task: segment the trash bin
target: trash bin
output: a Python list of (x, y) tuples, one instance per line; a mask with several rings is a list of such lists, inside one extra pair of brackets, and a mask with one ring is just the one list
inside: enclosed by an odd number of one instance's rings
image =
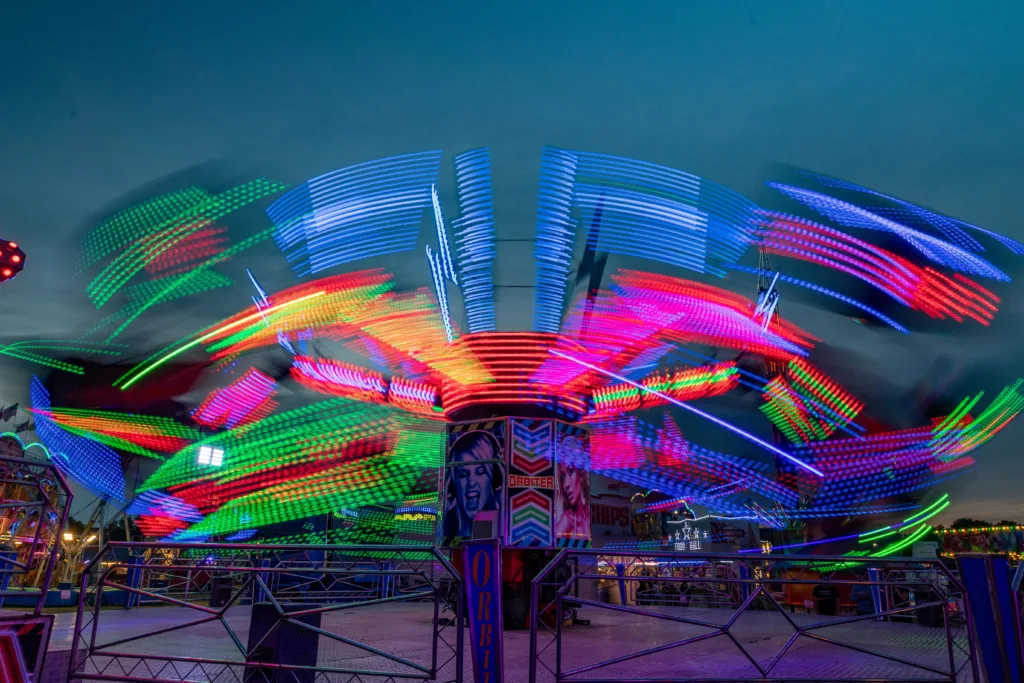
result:
[[(931, 605), (931, 606), (919, 608), (916, 611), (917, 620), (919, 625), (927, 627), (942, 627), (944, 624), (943, 609), (942, 605)], [(929, 589), (915, 589), (914, 594), (915, 604), (922, 604), (940, 601), (940, 597), (936, 591)]]
[(231, 600), (233, 584), (231, 575), (216, 575), (211, 578), (211, 591), (209, 601), (209, 607), (214, 608), (224, 607)]
[[(311, 630), (286, 622), (273, 629), (279, 618), (278, 610), (269, 602), (258, 602), (252, 608), (247, 648), (252, 653), (247, 661), (272, 664), (315, 667), (317, 663), (319, 634)], [(314, 683), (317, 673), (313, 670), (278, 670), (247, 665), (243, 683)], [(319, 604), (281, 604), (281, 609), (286, 613), (320, 608)], [(320, 628), (321, 613), (298, 616), (297, 621)]]

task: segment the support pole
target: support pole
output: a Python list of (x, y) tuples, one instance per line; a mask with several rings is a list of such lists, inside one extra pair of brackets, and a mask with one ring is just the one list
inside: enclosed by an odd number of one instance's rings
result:
[(957, 555), (971, 618), (971, 625), (974, 635), (975, 651), (989, 683), (1016, 683), (1024, 679), (1024, 654), (1021, 643), (1021, 627), (1017, 620), (1016, 595), (1011, 591), (1012, 581), (1008, 558), (1002, 555), (972, 553)]

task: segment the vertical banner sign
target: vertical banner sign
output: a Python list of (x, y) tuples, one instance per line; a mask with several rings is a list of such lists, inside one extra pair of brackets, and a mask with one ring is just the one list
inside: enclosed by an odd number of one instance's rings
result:
[(500, 546), (498, 540), (472, 540), (465, 543), (463, 575), (466, 584), (472, 658), (476, 683), (503, 683), (503, 625), (501, 607), (501, 581)]
[(509, 465), (509, 510), (507, 546), (534, 546), (553, 547), (554, 493), (553, 421), (549, 420), (516, 418), (509, 421), (512, 440)]
[(961, 570), (961, 577), (967, 592), (967, 597), (986, 679), (991, 683), (1018, 683), (1024, 674), (1019, 625), (1016, 619), (1015, 596), (1011, 591), (1011, 577), (1007, 556), (984, 554), (961, 554), (956, 558)]

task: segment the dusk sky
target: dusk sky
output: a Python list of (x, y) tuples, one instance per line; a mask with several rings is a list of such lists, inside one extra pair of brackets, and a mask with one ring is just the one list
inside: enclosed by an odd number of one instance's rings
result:
[[(129, 197), (144, 198), (146, 185), (215, 177), (227, 183), (263, 176), (293, 184), (345, 165), (401, 153), (442, 148), (447, 156), (486, 145), (492, 153), (497, 227), (501, 240), (533, 236), (539, 159), (543, 145), (622, 155), (675, 167), (723, 184), (766, 206), (776, 200), (763, 187), (780, 165), (805, 168), (853, 181), (1024, 241), (1018, 202), (1024, 179), (1024, 50), (1020, 38), (1024, 7), (1020, 2), (682, 2), (280, 2), (227, 0), (123, 2), (9, 2), (0, 4), (0, 238), (17, 241), (27, 253), (25, 272), (0, 288), (0, 343), (29, 338), (78, 338), (102, 316), (85, 304), (84, 281), (69, 277), (84, 233), (112, 208), (122, 208)], [(989, 247), (1016, 281), (995, 287), (1003, 306), (991, 329), (973, 323), (900, 338), (784, 297), (783, 313), (837, 349), (895, 397), (910, 392), (936, 366), (959, 366), (958, 392), (995, 391), (1024, 373), (1024, 265)], [(946, 485), (953, 503), (940, 523), (964, 516), (1024, 520), (1024, 466), (1019, 447), (1024, 425), (1019, 419), (976, 454), (978, 467)], [(129, 337), (139, 355), (246, 306), (251, 291), (242, 282), (213, 299), (154, 311)], [(529, 327), (532, 291), (504, 286), (533, 283), (531, 244), (505, 243), (497, 267), (499, 324), (504, 330)], [(0, 364), (0, 403), (27, 402), (27, 381), (34, 368), (5, 359)], [(270, 244), (240, 265), (258, 268), (268, 290), (296, 281)], [(395, 266), (400, 280), (425, 286), (428, 272), (419, 250)], [(259, 211), (246, 214), (255, 231), (268, 225)], [(753, 283), (726, 283), (752, 296)]]

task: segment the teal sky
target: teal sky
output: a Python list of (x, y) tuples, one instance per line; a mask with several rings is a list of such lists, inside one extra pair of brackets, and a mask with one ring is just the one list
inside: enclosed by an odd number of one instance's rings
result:
[[(0, 5), (0, 236), (18, 241), (28, 254), (26, 272), (0, 290), (1, 339), (80, 335), (97, 317), (83, 305), (82, 285), (66, 277), (77, 239), (101, 211), (148, 183), (210, 163), (245, 178), (260, 174), (293, 183), (344, 165), (392, 154), (440, 148), (450, 155), (476, 146), (491, 146), (499, 237), (514, 240), (532, 236), (539, 151), (546, 144), (628, 156), (682, 168), (765, 202), (764, 184), (776, 164), (794, 164), (860, 183), (1024, 240), (1018, 197), (1024, 174), (1022, 3), (884, 2), (400, 2), (132, 1), (113, 2), (11, 2)], [(784, 305), (786, 314), (830, 343), (856, 352), (866, 377), (881, 377), (910, 390), (940, 357), (955, 360), (985, 389), (993, 390), (1022, 374), (1023, 282), (999, 288), (1005, 304), (995, 327), (899, 340), (799, 304)], [(1024, 428), (1017, 422), (979, 453), (980, 468), (950, 484), (953, 514), (1024, 520), (1024, 465), (1017, 446)], [(247, 303), (249, 291), (237, 289), (237, 299), (164, 312), (140, 328), (150, 338), (172, 339)], [(534, 278), (529, 244), (504, 244), (496, 275), (499, 285), (531, 284)], [(502, 328), (524, 328), (530, 323), (531, 290), (501, 288), (497, 295)], [(0, 402), (25, 401), (26, 368), (0, 364)], [(271, 250), (258, 256), (270, 287), (290, 283), (283, 259)], [(425, 265), (416, 261), (403, 276), (426, 283)]]

